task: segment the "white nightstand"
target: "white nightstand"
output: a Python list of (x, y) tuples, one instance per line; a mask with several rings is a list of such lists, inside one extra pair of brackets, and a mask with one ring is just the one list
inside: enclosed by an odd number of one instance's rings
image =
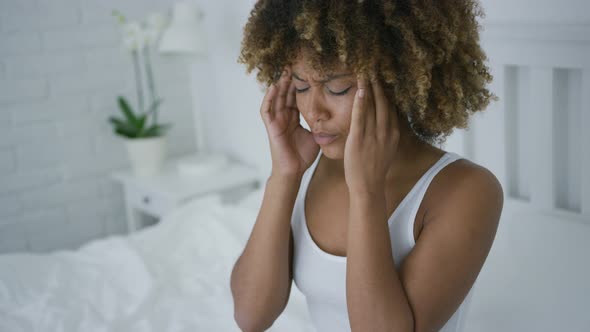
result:
[(256, 189), (260, 184), (259, 173), (254, 169), (232, 162), (228, 165), (212, 173), (201, 176), (179, 174), (176, 168), (176, 159), (166, 163), (165, 169), (159, 175), (150, 177), (137, 177), (129, 170), (112, 173), (113, 178), (124, 186), (128, 232), (133, 232), (147, 225), (156, 222), (166, 213), (192, 199), (218, 194), (222, 202), (227, 203), (240, 199), (243, 195)]

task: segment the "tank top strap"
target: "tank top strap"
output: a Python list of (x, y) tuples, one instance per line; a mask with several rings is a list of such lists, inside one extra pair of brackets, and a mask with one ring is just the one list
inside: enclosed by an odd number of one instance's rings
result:
[(300, 187), (300, 191), (302, 190), (306, 190), (308, 185), (311, 180), (312, 176), (315, 172), (316, 167), (317, 168), (322, 153), (321, 148), (320, 150), (311, 166), (305, 171), (301, 180)]
[(291, 225), (297, 227), (300, 221), (303, 217), (304, 212), (302, 211), (303, 203), (304, 198), (310, 181), (312, 176), (316, 169), (320, 159), (321, 155), (321, 148), (316, 158), (312, 164), (304, 173), (301, 179), (295, 203), (294, 210), (292, 216)]
[(436, 175), (445, 167), (449, 164), (459, 159), (464, 158), (454, 152), (447, 152), (421, 177), (420, 181), (422, 182), (420, 185), (419, 196), (423, 196), (429, 185)]
[(315, 160), (312, 165), (309, 168), (307, 171), (308, 175), (308, 182), (311, 178), (311, 174), (313, 174), (319, 163), (320, 158), (322, 154), (321, 148), (319, 152), (317, 155)]
[(416, 214), (426, 192), (430, 184), (433, 180), (436, 175), (445, 167), (455, 161), (459, 159), (463, 159), (462, 156), (454, 152), (446, 152), (420, 179), (416, 186), (416, 191), (412, 193), (412, 200), (414, 203), (410, 216), (415, 217)]

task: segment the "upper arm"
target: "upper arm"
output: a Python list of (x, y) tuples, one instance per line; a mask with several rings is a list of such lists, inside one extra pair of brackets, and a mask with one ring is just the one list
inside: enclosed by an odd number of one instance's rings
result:
[(442, 187), (445, 193), (433, 207), (428, 207), (424, 225), (417, 243), (400, 266), (400, 278), (404, 287), (414, 317), (415, 331), (437, 331), (443, 327), (464, 300), (475, 281), (491, 248), (495, 236), (503, 205), (503, 192), (500, 184), (494, 175), (483, 167), (461, 167), (458, 176), (454, 176), (451, 186), (449, 182)]
[(289, 238), (288, 253), (288, 260), (289, 268), (288, 279), (286, 297), (285, 295), (284, 301), (277, 315), (273, 320), (273, 322), (283, 313), (286, 308), (288, 304), (292, 287), (293, 279), (293, 264), (294, 246), (293, 231), (291, 226)]
[(289, 275), (287, 295), (285, 301), (283, 309), (280, 311), (284, 310), (288, 303), (290, 296), (291, 289), (293, 281), (293, 264), (294, 246), (294, 242), (292, 226), (290, 230), (289, 240), (288, 253)]
[(293, 278), (293, 262), (294, 248), (294, 244), (293, 231), (292, 227), (291, 227), (289, 239), (289, 250), (288, 254), (289, 260), (289, 279), (292, 280)]

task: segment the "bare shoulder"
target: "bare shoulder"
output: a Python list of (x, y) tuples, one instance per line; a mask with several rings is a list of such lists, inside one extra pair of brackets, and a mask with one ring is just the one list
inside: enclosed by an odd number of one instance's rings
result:
[(433, 179), (424, 198), (425, 205), (425, 211), (424, 224), (436, 219), (437, 215), (445, 210), (454, 209), (466, 210), (473, 209), (483, 209), (488, 215), (487, 220), (498, 220), (503, 206), (503, 201), (504, 193), (500, 182), (494, 174), (488, 169), (467, 159), (459, 159), (444, 167)]
[(439, 330), (463, 302), (481, 270), (492, 246), (498, 225), (503, 202), (503, 192), (499, 182), (491, 171), (466, 159), (459, 159), (449, 164), (437, 173), (428, 187), (424, 202), (428, 199), (424, 219), (424, 226), (414, 247), (405, 259), (400, 269), (400, 277), (412, 309), (417, 330)]

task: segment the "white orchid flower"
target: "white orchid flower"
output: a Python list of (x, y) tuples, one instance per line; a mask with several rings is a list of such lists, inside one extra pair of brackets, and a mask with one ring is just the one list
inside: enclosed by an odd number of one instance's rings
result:
[(145, 44), (146, 35), (144, 30), (139, 22), (127, 22), (123, 24), (123, 43), (126, 49), (130, 51), (135, 51), (133, 50), (141, 49)]
[(155, 45), (158, 41), (162, 32), (165, 27), (167, 22), (166, 18), (163, 14), (159, 13), (153, 13), (148, 16), (145, 31), (145, 36), (147, 45)]

